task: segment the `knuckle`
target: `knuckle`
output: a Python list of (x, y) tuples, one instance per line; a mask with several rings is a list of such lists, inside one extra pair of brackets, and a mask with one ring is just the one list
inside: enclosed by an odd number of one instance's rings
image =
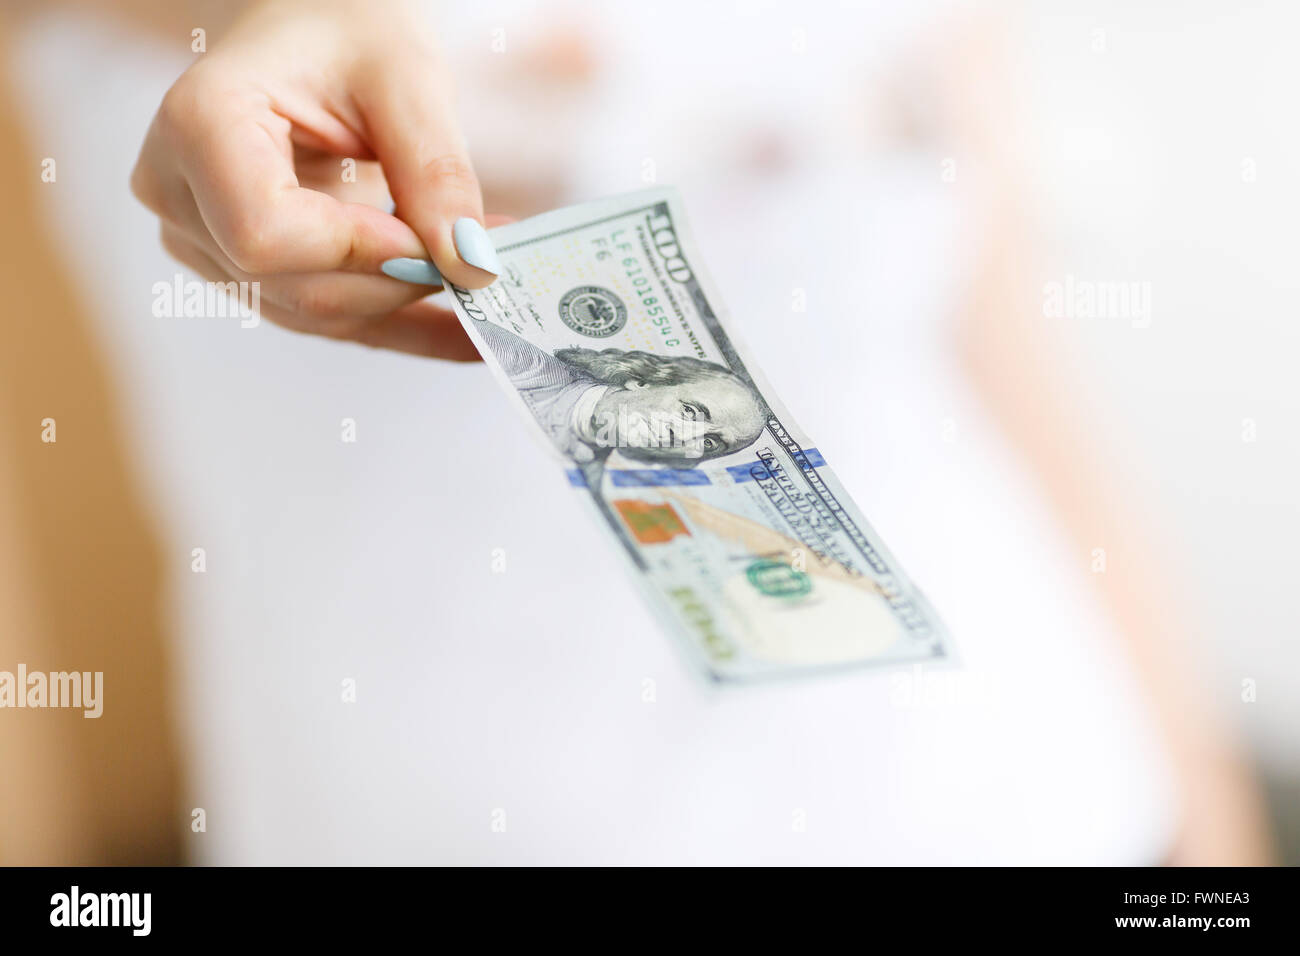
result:
[(479, 188), (477, 178), (467, 157), (458, 153), (444, 153), (432, 157), (424, 161), (421, 166), (422, 172), (426, 178), (436, 181), (439, 186), (460, 191), (467, 194), (476, 194)]
[(157, 112), (156, 121), (162, 133), (173, 135), (190, 127), (198, 116), (202, 106), (203, 96), (203, 83), (194, 72), (187, 72), (180, 77), (165, 94)]
[(159, 188), (159, 184), (152, 168), (146, 164), (142, 157), (136, 164), (131, 173), (129, 184), (131, 192), (136, 199), (149, 210), (159, 216), (164, 213), (163, 191)]
[(357, 267), (363, 263), (364, 259), (358, 237), (355, 232), (349, 232), (344, 239), (346, 247), (341, 251), (337, 268), (343, 271), (348, 271)]
[(163, 143), (169, 148), (183, 153), (203, 150), (207, 140), (216, 133), (235, 98), (227, 81), (220, 70), (205, 68), (206, 64), (201, 61), (180, 76), (164, 95), (155, 116), (153, 126)]
[(233, 229), (222, 245), (224, 250), (232, 262), (243, 272), (253, 275), (264, 275), (275, 271), (276, 243), (264, 228), (252, 223), (241, 223)]

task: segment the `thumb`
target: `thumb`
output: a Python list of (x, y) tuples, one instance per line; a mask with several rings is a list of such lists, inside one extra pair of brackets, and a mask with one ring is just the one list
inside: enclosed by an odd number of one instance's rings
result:
[(469, 289), (490, 285), (502, 268), (484, 228), (481, 191), (456, 116), (453, 87), (449, 74), (435, 55), (420, 51), (363, 71), (364, 78), (355, 93), (365, 117), (372, 147), (383, 168), (400, 219), (407, 223), (423, 241), (440, 273), (452, 283)]

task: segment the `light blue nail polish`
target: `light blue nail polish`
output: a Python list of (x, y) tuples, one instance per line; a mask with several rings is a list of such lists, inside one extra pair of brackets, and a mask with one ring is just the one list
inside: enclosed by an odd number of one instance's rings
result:
[(384, 261), (381, 265), (381, 271), (391, 277), (408, 283), (428, 285), (444, 285), (444, 280), (432, 261), (410, 258), (394, 258)]
[(457, 251), (463, 261), (470, 265), (491, 273), (495, 276), (501, 274), (503, 270), (496, 252), (486, 231), (475, 219), (463, 217), (454, 222), (453, 237)]

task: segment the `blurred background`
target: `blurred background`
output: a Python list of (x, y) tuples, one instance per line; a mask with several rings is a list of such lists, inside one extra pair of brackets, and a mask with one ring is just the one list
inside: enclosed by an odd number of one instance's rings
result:
[[(1207, 711), (1260, 785), (1276, 858), (1300, 864), (1300, 607), (1294, 599), (1300, 463), (1295, 215), (1300, 209), (1300, 138), (1286, 94), (1300, 79), (1288, 46), (1300, 23), (1294, 3), (921, 3), (725, 1), (716, 4), (443, 3), (438, 22), (459, 78), (461, 107), (489, 210), (519, 215), (663, 182), (680, 188), (712, 272), (774, 384), (808, 431), (843, 449), (841, 476), (979, 664), (980, 641), (958, 625), (1010, 630), (1022, 658), (1108, 615), (1107, 631), (1169, 631), (1161, 651), (1134, 651), (1136, 677), (1112, 698), (1096, 676), (1081, 722), (1132, 706), (1169, 716), (1182, 698)], [(150, 119), (167, 87), (194, 59), (190, 29), (224, 19), (218, 4), (148, 6), (5, 8), (5, 267), (16, 346), (3, 350), (6, 464), (0, 471), (4, 623), (0, 665), (106, 671), (106, 715), (0, 712), (4, 761), (0, 862), (364, 862), (546, 860), (551, 844), (514, 857), (454, 835), (456, 814), (552, 785), (553, 763), (510, 749), (524, 720), (548, 723), (548, 693), (527, 683), (549, 656), (483, 644), (495, 627), (446, 595), (486, 569), (489, 546), (501, 542), (524, 567), (559, 553), (517, 482), (488, 486), (498, 508), (459, 515), (470, 489), (443, 477), (449, 455), (473, 454), (484, 475), (512, 473), (511, 446), (524, 435), (481, 368), (441, 366), (227, 320), (155, 318), (153, 284), (183, 271), (159, 249), (156, 221), (131, 198), (126, 182)], [(1091, 861), (1083, 844), (1058, 854), (994, 831), (985, 843), (862, 836), (860, 862)], [(986, 479), (1035, 518), (1032, 533), (963, 484), (959, 453), (1005, 462)], [(953, 596), (976, 533), (1008, 560), (981, 601)], [(1035, 597), (1028, 574), (1052, 562), (1090, 596), (1078, 606)], [(1116, 847), (1164, 846), (1152, 820), (1113, 832)], [(1005, 605), (1038, 601), (1046, 628), (1007, 622)], [(1134, 296), (1127, 312), (1076, 298), (1122, 286)], [(339, 681), (355, 678), (368, 713), (337, 705)], [(678, 664), (667, 651), (627, 673), (670, 673)], [(337, 439), (342, 419), (356, 420), (364, 455)], [(890, 684), (877, 681), (837, 692), (889, 698)], [(38, 444), (43, 418), (58, 419), (57, 447)], [(1133, 531), (1122, 544), (1086, 503)], [(500, 601), (551, 607), (534, 594), (500, 593)], [(992, 788), (971, 799), (994, 821)], [(1176, 670), (1179, 694), (1152, 688)], [(516, 715), (498, 726), (477, 705)]]

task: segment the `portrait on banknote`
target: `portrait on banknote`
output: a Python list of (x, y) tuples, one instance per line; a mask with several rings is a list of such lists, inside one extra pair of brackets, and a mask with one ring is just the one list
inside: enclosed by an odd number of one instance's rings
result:
[(763, 402), (748, 383), (721, 364), (687, 356), (661, 355), (638, 350), (567, 347), (548, 352), (495, 324), (484, 321), (481, 332), (535, 418), (562, 453), (580, 465), (606, 459), (615, 448), (626, 457), (647, 464), (684, 469), (740, 450), (756, 442), (766, 421)]

